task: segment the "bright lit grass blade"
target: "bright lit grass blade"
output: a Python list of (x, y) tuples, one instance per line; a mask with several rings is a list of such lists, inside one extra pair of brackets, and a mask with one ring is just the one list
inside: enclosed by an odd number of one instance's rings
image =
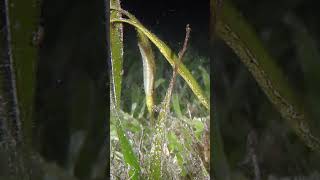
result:
[[(117, 24), (110, 24), (110, 38), (111, 50), (112, 72), (112, 79), (111, 98), (111, 105), (114, 107), (110, 108), (115, 111), (111, 113), (111, 118), (113, 118), (115, 122), (117, 133), (121, 147), (121, 151), (123, 154), (125, 163), (129, 166), (130, 170), (129, 171), (130, 178), (135, 180), (139, 179), (140, 171), (140, 167), (129, 140), (128, 140), (121, 124), (121, 121), (117, 112), (120, 108), (121, 92), (122, 76), (123, 54), (123, 27), (121, 23)], [(110, 0), (111, 5), (109, 6), (120, 8), (120, 0)], [(112, 11), (110, 15), (111, 18), (121, 18), (121, 13), (114, 11)]]
[[(111, 70), (112, 76), (112, 86), (111, 91), (114, 91), (114, 97), (113, 97), (115, 102), (116, 108), (120, 108), (121, 94), (122, 75), (123, 59), (123, 25), (120, 23), (116, 24), (110, 24), (110, 35), (111, 57), (111, 62), (112, 66)], [(115, 7), (120, 8), (120, 1), (118, 0), (111, 0), (110, 3), (110, 7)], [(115, 11), (111, 11), (110, 18), (121, 18), (121, 13)]]
[(129, 171), (129, 175), (131, 178), (131, 179), (135, 180), (139, 179), (140, 173), (140, 166), (136, 156), (130, 143), (121, 124), (121, 121), (120, 116), (117, 111), (116, 109), (113, 109), (111, 113), (111, 121), (115, 122), (115, 125), (116, 129), (120, 144), (122, 154), (123, 154), (124, 159), (125, 163), (129, 166), (130, 170)]

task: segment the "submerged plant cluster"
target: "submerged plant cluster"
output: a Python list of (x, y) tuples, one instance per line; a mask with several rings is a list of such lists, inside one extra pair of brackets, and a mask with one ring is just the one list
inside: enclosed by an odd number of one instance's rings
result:
[[(196, 76), (192, 74), (184, 63), (186, 58), (191, 58), (193, 62), (199, 58), (192, 55), (185, 56), (188, 46), (188, 42), (190, 34), (190, 28), (187, 24), (186, 31), (186, 35), (183, 46), (178, 54), (174, 53), (168, 46), (155, 35), (148, 30), (130, 13), (122, 9), (118, 0), (113, 0), (111, 3), (111, 44), (112, 64), (111, 111), (112, 122), (111, 131), (111, 177), (115, 179), (137, 179), (141, 178), (158, 179), (168, 178), (173, 179), (188, 178), (209, 179), (209, 162), (210, 158), (209, 147), (209, 105), (208, 94), (210, 88), (208, 71), (201, 67), (196, 69), (201, 75), (201, 80), (206, 86), (206, 93), (202, 89)], [(123, 24), (128, 24), (135, 27), (137, 34), (137, 43), (139, 48), (142, 61), (143, 83), (144, 98), (131, 104), (131, 113), (125, 112), (121, 104), (122, 97), (126, 98), (133, 94), (139, 94), (139, 89), (127, 89), (122, 90), (122, 86), (127, 86), (125, 79), (122, 75), (124, 58), (123, 53), (127, 49), (123, 49)], [(157, 47), (164, 58), (172, 67), (172, 76), (167, 78), (160, 74), (161, 78), (156, 78), (156, 73), (161, 67), (156, 59), (151, 43)], [(184, 101), (184, 97), (185, 93), (179, 92), (186, 87), (190, 88), (191, 95), (193, 100), (188, 102), (189, 107), (183, 109), (189, 111), (189, 115), (180, 109), (180, 105), (186, 106), (180, 102)], [(168, 85), (163, 93), (157, 87), (164, 86), (161, 82)], [(180, 74), (184, 81), (177, 86), (177, 78)], [(136, 80), (136, 84), (128, 82), (132, 87), (139, 86)], [(138, 104), (140, 109), (139, 115), (135, 114)], [(127, 75), (133, 77), (138, 75), (136, 72)], [(191, 113), (191, 106), (197, 105), (192, 110), (196, 112)], [(202, 114), (202, 117), (193, 116), (195, 114)], [(160, 99), (159, 103), (156, 99)], [(171, 113), (173, 109), (175, 113)]]

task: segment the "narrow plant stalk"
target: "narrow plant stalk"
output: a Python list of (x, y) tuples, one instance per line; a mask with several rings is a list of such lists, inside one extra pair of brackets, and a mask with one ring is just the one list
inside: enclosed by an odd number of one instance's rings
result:
[(167, 117), (167, 115), (170, 110), (170, 106), (171, 98), (174, 87), (174, 86), (176, 79), (178, 67), (181, 63), (183, 56), (184, 55), (187, 48), (187, 44), (189, 39), (190, 34), (190, 30), (189, 25), (187, 25), (186, 30), (186, 35), (183, 47), (182, 49), (179, 53), (179, 57), (177, 62), (175, 62), (175, 63), (171, 80), (165, 97), (162, 103), (158, 119), (155, 130), (156, 134), (153, 141), (151, 152), (151, 173), (152, 179), (160, 179), (162, 176), (162, 164), (161, 166), (162, 161), (161, 160), (163, 149), (164, 140), (166, 139), (165, 124), (165, 120)]
[[(170, 48), (162, 41), (158, 38), (152, 33), (144, 27), (141, 23), (134, 19), (127, 19), (117, 18), (115, 19), (111, 19), (111, 23), (127, 23), (132, 25), (137, 29), (144, 33), (158, 48), (171, 65), (172, 66), (174, 67), (175, 63), (178, 59), (178, 56), (172, 52)], [(184, 64), (181, 64), (177, 70), (180, 75), (182, 76), (201, 103), (209, 110), (210, 108), (209, 102), (207, 97), (204, 94), (201, 88), (190, 72), (186, 67)], [(128, 14), (132, 17), (134, 15), (132, 15), (125, 11), (121, 10), (118, 11)]]
[(320, 151), (320, 141), (311, 132), (300, 98), (295, 94), (281, 71), (276, 65), (274, 60), (267, 51), (266, 51), (258, 37), (251, 26), (244, 20), (240, 14), (228, 1), (224, 1), (221, 10), (221, 15), (220, 13), (216, 23), (216, 33), (218, 37), (224, 40), (227, 45), (231, 47), (251, 73), (269, 99), (298, 136), (302, 139), (307, 146), (316, 151)]

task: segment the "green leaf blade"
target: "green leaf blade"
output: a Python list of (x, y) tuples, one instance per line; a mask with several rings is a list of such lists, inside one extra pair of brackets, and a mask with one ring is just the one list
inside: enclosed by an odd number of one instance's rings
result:
[[(111, 56), (111, 62), (112, 70), (111, 68), (112, 78), (112, 82), (113, 86), (111, 90), (113, 91), (114, 99), (116, 107), (119, 108), (120, 106), (121, 98), (122, 78), (123, 58), (123, 26), (120, 22), (120, 24), (110, 24), (110, 36)], [(115, 7), (120, 8), (120, 1), (118, 0), (111, 0), (110, 3), (111, 3), (111, 7)], [(111, 11), (110, 18), (121, 18), (121, 14), (120, 13), (115, 11)]]

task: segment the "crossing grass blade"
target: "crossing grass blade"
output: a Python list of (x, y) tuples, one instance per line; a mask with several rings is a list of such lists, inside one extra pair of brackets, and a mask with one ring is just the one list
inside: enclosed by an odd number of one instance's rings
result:
[[(275, 61), (264, 47), (261, 41), (250, 25), (241, 15), (233, 5), (228, 1), (224, 1), (221, 7), (219, 15), (215, 24), (216, 35), (226, 43), (239, 57), (242, 62), (247, 68), (253, 76), (270, 101), (288, 123), (292, 129), (301, 139), (307, 146), (313, 150), (320, 152), (320, 141), (318, 137), (315, 137), (310, 127), (308, 120), (308, 114), (306, 114), (301, 97), (299, 97), (289, 84), (280, 68), (276, 65)], [(214, 6), (217, 3), (213, 3)], [(212, 2), (217, 2), (216, 0)]]

